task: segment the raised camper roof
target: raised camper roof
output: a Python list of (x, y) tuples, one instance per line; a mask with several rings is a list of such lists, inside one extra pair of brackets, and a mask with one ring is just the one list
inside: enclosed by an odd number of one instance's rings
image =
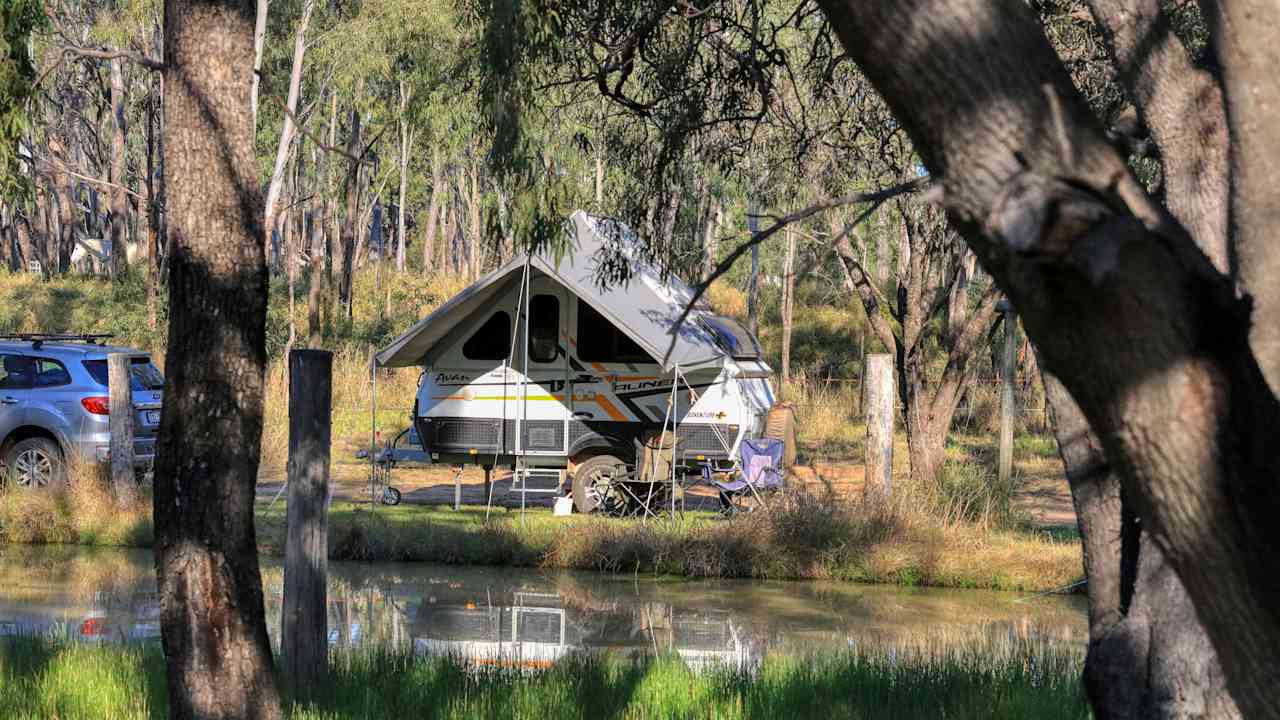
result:
[[(663, 276), (659, 270), (646, 263), (634, 262), (629, 282), (601, 289), (596, 281), (596, 254), (605, 246), (607, 236), (634, 237), (634, 232), (617, 221), (591, 216), (580, 210), (571, 215), (567, 229), (572, 235), (573, 247), (558, 260), (545, 251), (528, 259), (533, 270), (553, 278), (610, 321), (668, 370), (674, 367), (690, 368), (722, 362), (725, 358), (759, 357), (758, 344), (732, 319), (718, 317), (700, 307), (691, 311), (672, 344), (672, 333), (679, 316), (694, 295), (690, 287), (672, 275)], [(421, 320), (374, 357), (378, 366), (403, 367), (418, 365), (454, 328), (490, 305), (512, 282), (519, 285), (526, 258), (520, 255), (484, 277)]]

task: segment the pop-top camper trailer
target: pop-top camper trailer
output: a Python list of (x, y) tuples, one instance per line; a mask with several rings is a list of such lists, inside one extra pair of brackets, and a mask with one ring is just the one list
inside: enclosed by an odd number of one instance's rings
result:
[(558, 259), (549, 252), (517, 257), (483, 278), (419, 322), (374, 358), (381, 367), (423, 367), (414, 412), (416, 434), (433, 462), (490, 466), (524, 465), (573, 469), (594, 458), (633, 462), (636, 439), (674, 427), (680, 459), (696, 462), (732, 458), (743, 439), (759, 435), (775, 396), (756, 339), (737, 322), (698, 306), (672, 336), (677, 320), (694, 293), (683, 282), (639, 261), (632, 263), (629, 282), (601, 289), (596, 276), (596, 255), (608, 238), (636, 239), (622, 224), (578, 211), (568, 223), (572, 246)]

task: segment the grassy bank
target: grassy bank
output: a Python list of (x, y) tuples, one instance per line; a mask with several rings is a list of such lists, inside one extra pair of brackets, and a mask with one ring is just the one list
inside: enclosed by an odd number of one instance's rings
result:
[[(482, 508), (465, 508), (460, 512), (433, 506), (408, 505), (391, 508), (335, 502), (330, 517), (330, 557), (345, 560), (389, 560), (573, 569), (701, 577), (828, 579), (896, 584), (1040, 591), (1064, 586), (1077, 580), (1081, 571), (1079, 544), (1072, 540), (1056, 540), (1046, 534), (953, 521), (944, 522), (929, 513), (910, 510), (906, 500), (892, 506), (871, 506), (827, 501), (798, 492), (775, 502), (771, 511), (722, 520), (709, 513), (691, 513), (678, 523), (610, 519), (587, 516), (553, 517), (547, 509), (531, 509), (522, 523), (517, 512), (496, 508), (489, 523)], [(148, 547), (154, 539), (147, 499), (133, 508), (114, 508), (108, 491), (97, 484), (78, 482), (61, 493), (11, 493), (0, 495), (0, 539), (16, 543), (69, 543), (86, 545)], [(260, 550), (270, 556), (285, 553), (285, 503), (258, 504), (257, 525)]]
[[(408, 717), (451, 718), (813, 718), (1079, 718), (1089, 717), (1078, 681), (1080, 657), (1033, 644), (1021, 644), (998, 654), (981, 647), (940, 656), (913, 652), (862, 652), (804, 658), (770, 657), (754, 672), (724, 669), (695, 673), (674, 657), (627, 659), (599, 656), (577, 656), (541, 673), (469, 668), (455, 660), (419, 658), (391, 653), (331, 657), (331, 680), (311, 704), (290, 706), (290, 716), (301, 720)], [(11, 718), (118, 718), (122, 720), (166, 717), (163, 659), (157, 646), (76, 646), (41, 637), (0, 641), (0, 716)]]

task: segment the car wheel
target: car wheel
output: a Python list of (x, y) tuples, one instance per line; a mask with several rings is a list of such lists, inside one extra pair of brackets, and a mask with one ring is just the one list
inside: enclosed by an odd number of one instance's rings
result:
[(616, 457), (604, 455), (589, 458), (575, 469), (572, 482), (574, 503), (578, 512), (586, 514), (597, 510), (610, 511), (619, 499), (615, 496), (619, 491), (614, 485), (615, 478), (620, 478), (627, 472), (624, 463)]
[(45, 438), (29, 438), (13, 445), (5, 456), (6, 476), (11, 487), (15, 489), (33, 489), (42, 490), (61, 486), (65, 479), (65, 470), (61, 450), (55, 442)]

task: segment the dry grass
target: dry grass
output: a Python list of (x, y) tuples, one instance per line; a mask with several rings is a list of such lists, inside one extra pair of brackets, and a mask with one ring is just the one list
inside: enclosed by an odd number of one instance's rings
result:
[(144, 490), (134, 504), (124, 506), (117, 502), (101, 473), (96, 468), (72, 467), (66, 485), (56, 490), (43, 492), (10, 489), (0, 493), (0, 534), (6, 542), (32, 544), (52, 544), (71, 543), (89, 545), (138, 547), (150, 546), (154, 536), (151, 521), (151, 495)]
[(708, 288), (704, 296), (715, 312), (745, 322), (748, 314), (748, 310), (746, 293), (731, 284), (728, 280), (721, 278), (711, 284)]

